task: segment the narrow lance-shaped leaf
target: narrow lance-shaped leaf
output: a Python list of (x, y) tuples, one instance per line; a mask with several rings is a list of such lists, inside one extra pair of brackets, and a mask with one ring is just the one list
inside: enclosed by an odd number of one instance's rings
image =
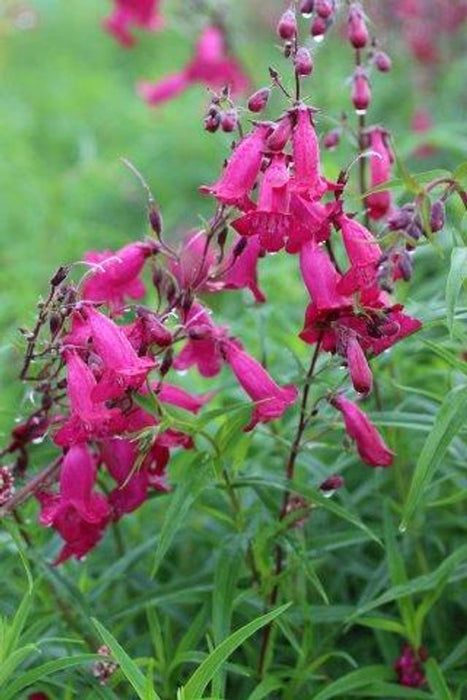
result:
[(463, 284), (467, 278), (467, 248), (463, 247), (457, 247), (453, 249), (451, 257), (451, 264), (446, 286), (446, 299), (448, 326), (452, 337), (455, 310)]

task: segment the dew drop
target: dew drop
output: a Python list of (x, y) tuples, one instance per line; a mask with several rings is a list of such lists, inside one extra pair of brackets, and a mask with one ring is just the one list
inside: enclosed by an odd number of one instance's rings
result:
[(367, 111), (366, 109), (358, 109), (357, 108), (356, 113), (358, 116), (362, 116), (366, 115)]
[(318, 35), (314, 36), (314, 41), (317, 43), (321, 43), (324, 39), (324, 34), (322, 35)]

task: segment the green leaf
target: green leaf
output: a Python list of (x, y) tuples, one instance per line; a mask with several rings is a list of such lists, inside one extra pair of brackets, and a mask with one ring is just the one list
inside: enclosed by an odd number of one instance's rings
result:
[(446, 285), (446, 299), (447, 311), (448, 327), (452, 336), (454, 317), (456, 307), (462, 287), (467, 278), (467, 247), (455, 247), (452, 252), (450, 269)]
[(287, 603), (264, 615), (255, 619), (232, 634), (211, 652), (207, 658), (194, 673), (184, 687), (184, 696), (185, 700), (199, 700), (208, 684), (230, 655), (250, 637), (257, 631), (271, 622), (289, 608), (292, 603)]
[(5, 661), (0, 664), (0, 689), (2, 688), (4, 683), (9, 679), (19, 665), (29, 656), (34, 653), (39, 651), (35, 645), (29, 644), (12, 652)]
[(272, 676), (269, 676), (262, 681), (248, 697), (247, 700), (262, 700), (267, 697), (276, 690), (277, 690), (283, 686), (283, 681)]
[(401, 530), (405, 529), (423, 500), (426, 491), (451, 442), (467, 419), (467, 386), (460, 386), (452, 390), (446, 397), (439, 411), (432, 430), (428, 436), (418, 459), (407, 499), (404, 505)]
[(2, 689), (2, 700), (14, 700), (22, 690), (40, 681), (47, 676), (51, 675), (65, 669), (97, 660), (102, 660), (102, 656), (95, 654), (79, 654), (71, 657), (61, 658), (50, 661), (35, 667), (23, 673), (7, 687)]
[(405, 629), (403, 625), (395, 619), (387, 617), (364, 617), (356, 621), (357, 624), (374, 629), (395, 633), (405, 637)]
[(377, 666), (375, 665), (352, 671), (326, 686), (325, 688), (313, 696), (313, 700), (326, 700), (337, 697), (344, 698), (348, 692), (362, 688), (377, 680), (386, 679), (390, 680), (393, 675), (392, 670), (384, 666)]
[(206, 463), (207, 459), (205, 455), (198, 456), (185, 468), (183, 483), (179, 484), (171, 498), (169, 506), (161, 529), (153, 567), (151, 574), (152, 579), (156, 576), (159, 567), (180, 527), (185, 524), (185, 518), (192, 505), (209, 483), (209, 477), (211, 472)]
[(160, 698), (152, 687), (148, 689), (148, 684), (147, 679), (138, 667), (108, 630), (96, 619), (92, 618), (93, 623), (105, 643), (110, 649), (115, 660), (119, 665), (123, 674), (134, 689), (141, 700), (161, 700)]
[(467, 189), (467, 160), (458, 166), (452, 174), (452, 179), (457, 181), (461, 186), (462, 188)]
[(435, 659), (431, 658), (426, 662), (425, 669), (428, 682), (436, 700), (453, 700), (452, 695), (448, 687), (442, 671)]

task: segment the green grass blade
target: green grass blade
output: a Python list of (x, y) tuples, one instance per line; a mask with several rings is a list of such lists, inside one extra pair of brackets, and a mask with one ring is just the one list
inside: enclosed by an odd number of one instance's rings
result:
[(375, 665), (352, 671), (335, 681), (331, 683), (322, 690), (313, 696), (313, 700), (326, 700), (337, 697), (341, 698), (347, 697), (346, 693), (362, 688), (378, 680), (390, 679), (393, 675), (392, 670), (384, 666), (377, 666)]
[(235, 650), (257, 631), (271, 622), (289, 608), (292, 603), (288, 603), (252, 621), (236, 631), (214, 649), (193, 674), (187, 683), (184, 687), (184, 696), (185, 700), (199, 700), (205, 689), (222, 665)]
[(448, 327), (452, 336), (454, 317), (456, 306), (462, 287), (467, 278), (467, 248), (461, 247), (457, 247), (453, 249), (451, 257), (451, 264), (446, 286), (446, 299)]
[(435, 659), (429, 658), (425, 666), (428, 683), (433, 693), (436, 700), (454, 700), (449, 689), (442, 671)]

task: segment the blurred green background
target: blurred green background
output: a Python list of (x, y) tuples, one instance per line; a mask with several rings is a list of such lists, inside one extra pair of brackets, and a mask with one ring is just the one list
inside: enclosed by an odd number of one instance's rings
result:
[[(215, 179), (229, 148), (229, 137), (206, 135), (201, 126), (207, 99), (206, 90), (197, 85), (175, 101), (157, 109), (149, 109), (135, 94), (134, 85), (139, 78), (154, 79), (179, 69), (190, 56), (192, 44), (203, 19), (187, 9), (187, 3), (166, 0), (162, 9), (167, 18), (166, 30), (157, 34), (139, 33), (139, 42), (133, 50), (125, 50), (100, 29), (100, 22), (112, 7), (106, 0), (37, 0), (29, 2), (3, 0), (0, 11), (0, 256), (1, 278), (0, 314), (2, 383), (0, 426), (9, 425), (22, 392), (11, 381), (13, 369), (19, 365), (22, 345), (17, 328), (32, 323), (37, 299), (57, 265), (81, 259), (86, 249), (118, 247), (147, 233), (144, 192), (118, 159), (127, 157), (143, 172), (161, 205), (168, 233), (175, 238), (210, 212), (211, 203), (197, 193), (197, 186)], [(460, 52), (450, 61), (448, 70), (430, 71), (431, 92), (419, 93), (414, 87), (428, 81), (414, 77), (414, 65), (395, 32), (382, 37), (396, 64), (390, 76), (376, 76), (371, 120), (394, 130), (399, 155), (408, 159), (416, 141), (408, 126), (415, 106), (423, 104), (432, 112), (435, 128), (429, 137), (441, 147), (429, 162), (408, 163), (418, 169), (455, 166), (467, 150), (463, 122), (467, 106), (464, 92), (467, 58)], [(226, 2), (236, 53), (240, 56), (255, 85), (265, 84), (268, 64), (286, 69), (271, 31), (283, 2)], [(315, 51), (316, 69), (310, 88), (312, 103), (322, 109), (318, 117), (318, 128), (323, 133), (349, 104), (348, 78), (352, 70), (352, 55), (346, 44), (333, 35)], [(334, 154), (324, 154), (326, 173), (332, 177), (353, 155), (345, 145)], [(280, 294), (282, 281), (290, 290), (289, 266), (275, 262), (274, 272), (264, 271), (274, 277), (274, 287)], [(420, 295), (420, 287), (414, 284), (410, 294)], [(277, 275), (278, 265), (285, 265), (284, 273)]]

